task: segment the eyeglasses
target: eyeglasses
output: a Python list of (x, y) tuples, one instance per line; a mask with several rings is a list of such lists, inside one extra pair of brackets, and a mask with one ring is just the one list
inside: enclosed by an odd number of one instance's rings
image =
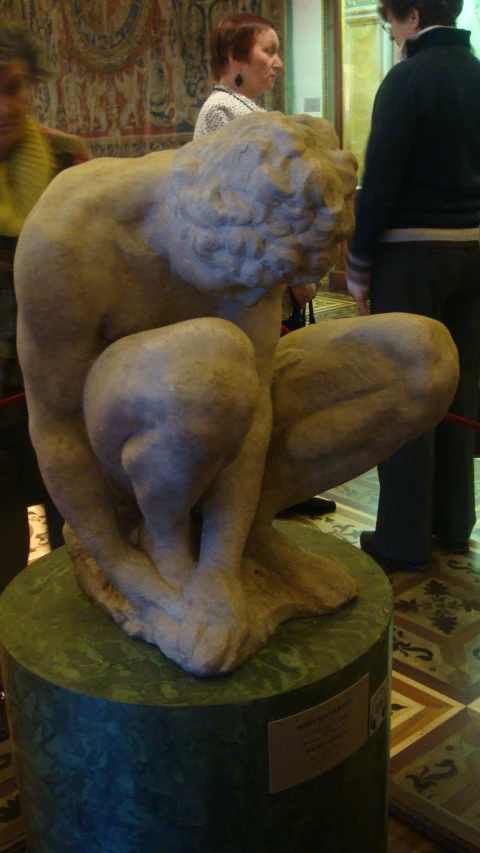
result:
[(392, 26), (391, 22), (383, 22), (381, 26), (384, 31), (390, 36), (392, 32)]

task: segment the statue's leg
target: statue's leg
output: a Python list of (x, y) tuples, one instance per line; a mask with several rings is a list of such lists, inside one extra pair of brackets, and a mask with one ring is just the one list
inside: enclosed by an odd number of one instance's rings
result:
[[(442, 324), (415, 315), (389, 314), (313, 325), (283, 338), (278, 346), (276, 371), (272, 388), (274, 416), (274, 425), (261, 496), (248, 547), (248, 552), (265, 564), (286, 566), (295, 571), (307, 560), (298, 549), (272, 529), (271, 520), (280, 509), (346, 481), (373, 467), (405, 443), (436, 424), (447, 410), (458, 381), (458, 362), (456, 349), (447, 330)], [(320, 560), (319, 567), (327, 583), (336, 586), (342, 579), (327, 562)]]
[(446, 328), (441, 324), (416, 315), (394, 314), (316, 324), (282, 338), (277, 349), (276, 370), (272, 387), (274, 422), (261, 499), (261, 513), (272, 516), (284, 507), (353, 478), (389, 456), (397, 448), (437, 423), (448, 409), (458, 381), (458, 362), (456, 349)]
[(219, 471), (236, 453), (250, 427), (258, 389), (252, 348), (246, 336), (231, 324), (220, 320), (190, 320), (168, 328), (144, 332), (116, 342), (95, 362), (85, 387), (84, 408), (87, 430), (94, 452), (115, 480), (132, 488), (143, 517), (138, 543), (148, 554), (164, 581), (180, 590), (198, 561), (199, 545), (191, 512)]
[[(136, 606), (133, 612), (109, 591), (104, 595), (100, 582), (81, 585), (130, 633), (152, 641), (186, 669), (198, 674), (215, 674), (231, 670), (263, 641), (266, 629), (263, 624), (252, 631), (241, 560), (234, 561), (214, 529), (219, 526), (211, 494), (223, 472), (233, 467), (251, 429), (260, 391), (253, 347), (245, 334), (231, 323), (215, 319), (197, 319), (159, 330), (141, 333), (116, 342), (96, 360), (85, 386), (84, 405), (86, 428), (95, 454), (115, 480), (132, 488), (145, 521), (138, 540), (157, 569), (159, 582), (177, 594), (177, 599), (170, 600), (166, 591), (158, 596), (166, 604)], [(222, 508), (228, 526), (220, 531), (227, 544), (238, 535), (238, 508), (233, 502), (227, 514)], [(200, 500), (202, 513), (198, 531), (192, 521), (192, 509)], [(252, 499), (252, 495), (238, 490), (239, 505)]]

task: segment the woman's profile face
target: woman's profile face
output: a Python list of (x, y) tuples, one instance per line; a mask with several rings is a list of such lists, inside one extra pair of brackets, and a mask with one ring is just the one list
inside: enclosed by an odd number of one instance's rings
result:
[(417, 9), (411, 9), (404, 20), (397, 19), (393, 14), (389, 14), (386, 22), (390, 29), (389, 38), (394, 41), (400, 49), (406, 40), (415, 35), (420, 31), (419, 20), (419, 15)]
[(22, 140), (25, 126), (25, 121), (29, 100), (28, 84), (29, 80), (27, 68), (23, 60), (15, 59), (5, 66), (0, 68), (0, 160), (5, 160)]
[(278, 71), (284, 66), (279, 54), (279, 41), (277, 35), (273, 29), (270, 28), (257, 33), (247, 61), (242, 61), (240, 72), (244, 81), (240, 92), (248, 97), (253, 98), (272, 89)]

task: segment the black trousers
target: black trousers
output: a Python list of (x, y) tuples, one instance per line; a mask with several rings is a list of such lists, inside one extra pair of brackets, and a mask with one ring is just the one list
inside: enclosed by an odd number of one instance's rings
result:
[[(374, 542), (376, 550), (383, 556), (414, 563), (427, 561), (431, 554), (432, 533), (448, 543), (468, 541), (475, 519), (473, 462), (475, 434), (471, 429), (442, 421), (437, 427), (404, 446), (378, 467), (380, 494)], [(371, 291), (371, 309), (374, 314), (389, 312), (407, 312), (438, 319), (447, 326), (458, 349), (460, 364), (460, 380), (450, 411), (473, 420), (477, 418), (478, 392), (480, 373), (480, 247), (476, 244), (465, 246), (401, 243), (380, 245), (373, 273)]]

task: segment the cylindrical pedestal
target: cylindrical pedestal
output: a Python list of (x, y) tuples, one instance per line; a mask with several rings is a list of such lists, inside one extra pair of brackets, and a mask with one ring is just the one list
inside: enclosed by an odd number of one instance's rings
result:
[(293, 620), (281, 626), (263, 649), (231, 675), (203, 680), (186, 673), (153, 646), (130, 639), (78, 589), (64, 548), (34, 563), (10, 584), (0, 601), (0, 638), (22, 807), (27, 826), (30, 853), (360, 853), (386, 853), (388, 754), (388, 719), (380, 717), (390, 668), (391, 589), (387, 578), (369, 557), (341, 541), (299, 524), (283, 523), (281, 529), (306, 548), (342, 561), (361, 584), (358, 599), (332, 616)]

